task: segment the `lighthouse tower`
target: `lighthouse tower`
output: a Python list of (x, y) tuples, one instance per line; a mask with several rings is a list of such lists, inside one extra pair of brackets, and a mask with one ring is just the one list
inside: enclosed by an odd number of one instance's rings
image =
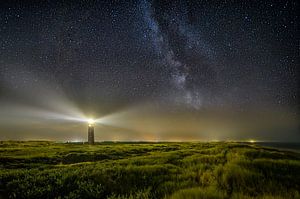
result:
[(90, 144), (94, 144), (94, 123), (93, 122), (89, 122), (88, 129), (88, 143)]

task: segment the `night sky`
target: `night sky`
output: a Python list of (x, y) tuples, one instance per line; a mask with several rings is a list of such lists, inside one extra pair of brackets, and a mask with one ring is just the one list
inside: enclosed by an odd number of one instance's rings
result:
[(63, 140), (86, 140), (86, 125), (81, 122), (87, 117), (99, 118), (100, 123), (96, 128), (96, 140), (245, 140), (249, 139), (289, 141), (300, 140), (298, 105), (298, 68), (299, 44), (297, 14), (298, 3), (292, 0), (214, 1), (153, 1), (149, 0), (133, 1), (53, 1), (13, 1), (9, 0), (0, 2), (0, 139), (40, 139)]

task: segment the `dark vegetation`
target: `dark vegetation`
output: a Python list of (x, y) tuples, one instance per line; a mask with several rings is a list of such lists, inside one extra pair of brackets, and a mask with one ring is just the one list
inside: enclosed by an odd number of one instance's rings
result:
[(290, 152), (248, 144), (234, 143), (140, 143), (102, 143), (91, 146), (84, 144), (62, 144), (50, 142), (14, 142), (6, 141), (0, 143), (0, 198), (92, 198), (115, 199), (168, 199), (225, 198), (261, 198), (265, 199), (274, 198), (300, 198), (300, 153)]

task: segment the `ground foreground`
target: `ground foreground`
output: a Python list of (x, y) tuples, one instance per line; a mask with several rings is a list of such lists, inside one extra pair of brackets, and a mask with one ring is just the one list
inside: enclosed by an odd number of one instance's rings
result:
[(295, 152), (286, 152), (274, 149), (260, 147), (252, 144), (230, 143), (141, 143), (103, 143), (92, 146), (84, 144), (62, 144), (51, 142), (0, 142), (0, 198), (92, 198), (115, 199), (169, 199), (228, 198), (300, 198), (300, 154)]

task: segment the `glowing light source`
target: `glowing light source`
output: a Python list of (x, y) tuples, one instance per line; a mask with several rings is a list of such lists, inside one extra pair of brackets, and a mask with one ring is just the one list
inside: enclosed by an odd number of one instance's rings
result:
[(248, 141), (251, 143), (255, 143), (256, 141), (252, 139)]
[(89, 125), (93, 125), (95, 122), (95, 120), (93, 119), (88, 119), (88, 123)]

